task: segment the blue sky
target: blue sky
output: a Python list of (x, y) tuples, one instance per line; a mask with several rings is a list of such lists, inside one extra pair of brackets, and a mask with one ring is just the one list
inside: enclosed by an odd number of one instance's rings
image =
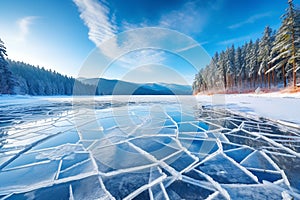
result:
[[(143, 46), (152, 45), (152, 40), (156, 39), (160, 42), (164, 40), (162, 34), (154, 33), (156, 38), (143, 35), (113, 40), (106, 45), (101, 45), (113, 37), (118, 38), (118, 34), (129, 30), (146, 27), (159, 27), (174, 30), (187, 36), (199, 43), (208, 54), (202, 57), (191, 51), (186, 52), (191, 59), (198, 59), (202, 66), (208, 61), (207, 57), (217, 51), (222, 50), (233, 43), (238, 46), (251, 39), (255, 40), (262, 35), (265, 26), (268, 25), (275, 29), (279, 27), (281, 21), (280, 17), (287, 6), (287, 0), (180, 0), (164, 0), (158, 1), (150, 0), (71, 0), (0, 0), (0, 38), (4, 41), (7, 48), (8, 57), (17, 60), (50, 68), (64, 74), (75, 77), (83, 75), (127, 80), (137, 82), (156, 82), (191, 83), (194, 75), (198, 68), (192, 65), (181, 56), (171, 51), (174, 45), (162, 45), (163, 49), (142, 49), (123, 55), (119, 58), (114, 58), (116, 52), (136, 43), (143, 42)], [(100, 57), (114, 61), (104, 73), (94, 73), (95, 68), (100, 67), (106, 63), (99, 60), (92, 62), (90, 58), (93, 51), (98, 51)], [(88, 64), (89, 68), (87, 73), (82, 73), (82, 68)], [(294, 0), (295, 5), (300, 5), (300, 0)], [(186, 47), (189, 48), (190, 43), (186, 43)], [(174, 40), (178, 39), (175, 35)]]

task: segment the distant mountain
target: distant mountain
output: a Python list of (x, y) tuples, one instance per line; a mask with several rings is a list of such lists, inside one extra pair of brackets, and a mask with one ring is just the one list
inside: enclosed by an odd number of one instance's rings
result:
[(98, 94), (103, 95), (113, 95), (111, 94), (118, 95), (161, 95), (190, 95), (192, 94), (192, 90), (191, 86), (187, 85), (170, 84), (162, 83), (151, 83), (141, 84), (129, 82), (118, 80), (112, 80), (101, 78), (100, 79), (96, 78), (79, 78), (77, 79), (86, 84), (93, 85), (97, 86), (98, 92)]
[(184, 85), (174, 84), (162, 83), (158, 83), (161, 85), (168, 88), (172, 91), (176, 93), (179, 93), (183, 95), (191, 95), (193, 92), (192, 87), (189, 85)]
[[(112, 80), (101, 78), (76, 78), (65, 76), (54, 71), (45, 69), (21, 62), (7, 59), (7, 64), (12, 76), (12, 80), (14, 83), (11, 94), (32, 95), (43, 95), (47, 96), (56, 95), (125, 95), (192, 95), (192, 90), (191, 86), (174, 84), (160, 83), (148, 83), (142, 84), (117, 80)], [(5, 83), (0, 86), (0, 95), (1, 93), (1, 88), (6, 88)]]

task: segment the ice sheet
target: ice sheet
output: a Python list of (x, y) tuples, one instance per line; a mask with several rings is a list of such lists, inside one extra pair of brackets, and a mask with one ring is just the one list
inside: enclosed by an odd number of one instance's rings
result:
[(172, 97), (150, 97), (144, 96), (131, 98), (121, 97), (82, 97), (74, 102), (72, 98), (32, 98), (6, 99), (0, 102), (1, 110), (0, 137), (0, 197), (6, 199), (119, 199), (238, 199), (256, 198), (261, 199), (269, 198), (278, 199), (289, 196), (295, 199), (299, 198), (300, 142), (300, 130), (289, 126), (281, 125), (265, 119), (241, 115), (219, 106), (182, 105), (182, 102), (191, 102), (191, 97), (182, 97), (183, 101), (179, 103)]

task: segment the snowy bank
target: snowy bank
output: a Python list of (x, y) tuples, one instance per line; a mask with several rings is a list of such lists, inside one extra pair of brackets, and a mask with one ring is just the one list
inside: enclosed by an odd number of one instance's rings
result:
[(221, 107), (223, 107), (232, 111), (241, 113), (263, 117), (276, 121), (280, 120), (280, 121), (296, 123), (298, 125), (300, 125), (300, 93), (291, 93), (293, 94), (274, 92), (276, 93), (254, 94), (240, 94), (218, 95), (214, 95), (210, 96), (206, 95), (197, 95), (197, 99), (201, 104), (205, 106), (210, 105)]

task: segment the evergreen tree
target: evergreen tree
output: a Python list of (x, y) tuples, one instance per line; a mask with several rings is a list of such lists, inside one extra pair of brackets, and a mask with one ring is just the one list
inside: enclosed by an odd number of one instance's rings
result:
[[(33, 66), (29, 64), (26, 64), (22, 62), (18, 62), (7, 60), (13, 73), (19, 84), (19, 90), (18, 94), (41, 95), (73, 95), (73, 90), (74, 84), (76, 80), (70, 77), (64, 76), (56, 72), (51, 70), (47, 70), (43, 68)], [(81, 91), (80, 95), (94, 95), (95, 90), (95, 86), (90, 85), (77, 81), (76, 84), (77, 89)]]
[[(261, 77), (261, 75), (266, 73), (268, 69), (268, 62), (270, 61), (271, 57), (271, 55), (272, 45), (274, 38), (272, 35), (272, 29), (268, 26), (267, 26), (264, 31), (264, 34), (259, 44), (258, 61), (259, 59), (260, 65), (258, 73)], [(265, 79), (266, 79), (265, 75), (264, 78)]]
[(240, 83), (238, 84), (241, 85), (241, 80), (242, 82), (241, 75), (241, 70), (240, 70), (243, 62), (242, 57), (242, 51), (241, 47), (238, 47), (235, 53), (235, 55), (234, 60), (237, 71), (237, 81), (238, 79)]
[(223, 50), (220, 54), (219, 59), (217, 66), (218, 66), (218, 71), (221, 75), (223, 80), (223, 84), (226, 91), (227, 87), (227, 67), (226, 54)]
[(248, 75), (247, 77), (248, 71), (248, 48), (249, 44), (248, 43), (244, 43), (246, 44), (242, 46), (242, 64), (240, 70), (241, 78), (243, 83), (242, 88), (246, 88), (245, 87), (247, 84)]
[(231, 47), (232, 48), (227, 48), (226, 53), (226, 65), (228, 77), (227, 79), (230, 83), (231, 88), (232, 87), (237, 85), (237, 72), (235, 62), (235, 49), (233, 44)]
[(214, 55), (213, 59), (212, 57), (211, 66), (212, 80), (212, 84), (214, 88), (220, 89), (221, 88), (223, 84), (222, 85), (222, 81), (220, 81), (220, 74), (218, 70), (219, 55), (217, 51)]
[(293, 80), (293, 86), (296, 87), (296, 73), (299, 68), (298, 64), (297, 64), (300, 60), (300, 14), (299, 10), (296, 10), (293, 4), (292, 0), (288, 0), (289, 6), (286, 12), (283, 16), (282, 24), (277, 33), (276, 36), (273, 48), (272, 49), (272, 54), (276, 55), (271, 61), (270, 63), (275, 64), (266, 72), (268, 73), (281, 67), (282, 68), (284, 79), (286, 76), (285, 72), (292, 72)]
[(257, 79), (257, 75), (259, 70), (259, 64), (257, 55), (259, 51), (259, 39), (257, 39), (255, 43), (250, 46), (249, 47), (249, 52), (248, 50), (249, 58), (249, 64), (248, 62), (249, 68), (249, 75), (248, 73), (250, 80), (250, 87), (255, 87), (255, 83)]
[(4, 45), (3, 41), (0, 39), (0, 94), (13, 94), (14, 92), (14, 82), (11, 71), (9, 70), (7, 61), (6, 60), (7, 53), (6, 52), (6, 48)]

